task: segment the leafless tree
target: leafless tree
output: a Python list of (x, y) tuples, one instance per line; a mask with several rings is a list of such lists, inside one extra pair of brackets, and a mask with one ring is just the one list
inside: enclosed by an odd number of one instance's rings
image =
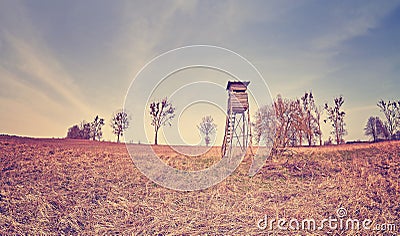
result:
[(208, 146), (209, 145), (211, 140), (210, 135), (211, 135), (215, 134), (216, 130), (216, 124), (214, 124), (214, 121), (212, 117), (210, 116), (206, 116), (202, 118), (202, 121), (197, 127), (199, 130), (204, 136), (204, 138), (206, 146)]
[(252, 125), (254, 132), (254, 141), (260, 145), (266, 143), (273, 146), (273, 153), (284, 150), (288, 146), (295, 146), (303, 144), (303, 139), (306, 139), (307, 145), (314, 145), (318, 137), (319, 140), (319, 144), (322, 145), (322, 135), (320, 122), (323, 111), (323, 108), (316, 105), (312, 91), (303, 95), (300, 99), (290, 99), (284, 98), (280, 95), (274, 100), (272, 105), (266, 105), (259, 108), (255, 115), (255, 121)]
[(274, 107), (276, 115), (276, 146), (282, 148), (287, 147), (289, 143), (294, 141), (296, 138), (297, 131), (300, 118), (299, 117), (299, 101), (295, 100), (285, 99), (278, 95), (274, 102)]
[(90, 123), (85, 121), (84, 119), (80, 124), (80, 133), (81, 139), (88, 139), (88, 141), (91, 137), (91, 125)]
[(152, 120), (151, 125), (154, 126), (155, 136), (155, 140), (154, 142), (156, 146), (158, 143), (158, 132), (161, 127), (167, 125), (171, 126), (171, 121), (175, 116), (175, 109), (170, 101), (168, 101), (167, 96), (159, 101), (155, 101), (150, 104), (150, 114), (152, 118)]
[(112, 127), (113, 132), (117, 137), (117, 141), (119, 144), (120, 140), (120, 137), (123, 136), (124, 132), (129, 126), (131, 118), (127, 112), (125, 110), (121, 109), (113, 113), (112, 116), (110, 123), (111, 129)]
[(300, 100), (294, 99), (295, 100), (283, 98), (279, 94), (272, 105), (265, 105), (258, 110), (255, 115), (255, 121), (253, 125), (255, 135), (254, 136), (256, 143), (266, 143), (267, 145), (273, 143), (274, 149), (282, 148), (283, 149), (289, 145), (294, 146), (302, 142), (302, 138), (303, 126), (301, 106)]
[(99, 117), (97, 114), (92, 123), (91, 124), (91, 136), (92, 140), (96, 140), (96, 137), (100, 142), (100, 140), (102, 136), (102, 127), (104, 124), (104, 119)]
[(321, 117), (323, 113), (323, 108), (319, 106), (316, 106), (315, 109), (315, 118), (316, 126), (315, 135), (318, 137), (319, 141), (319, 145), (322, 146), (322, 132), (320, 123)]
[[(319, 111), (315, 103), (314, 97), (311, 91), (308, 94), (307, 92), (301, 97), (302, 105), (302, 117), (300, 117), (302, 122), (303, 122), (303, 131), (304, 135), (306, 138), (308, 146), (314, 145), (315, 139), (318, 135), (319, 137), (320, 130), (321, 132), (319, 122), (320, 116)], [(320, 139), (320, 143), (322, 142)]]
[(391, 101), (386, 102), (383, 100), (379, 100), (381, 101), (378, 101), (377, 105), (380, 109), (380, 111), (384, 113), (386, 119), (385, 124), (387, 130), (389, 134), (389, 139), (393, 139), (394, 135), (395, 134), (397, 129), (400, 124), (400, 101), (396, 103), (397, 102)]
[(325, 123), (329, 120), (331, 124), (333, 128), (331, 132), (331, 134), (335, 136), (336, 142), (336, 144), (340, 144), (344, 142), (343, 136), (347, 134), (347, 132), (345, 128), (345, 123), (344, 121), (345, 113), (341, 108), (344, 103), (344, 100), (342, 96), (337, 97), (339, 98), (334, 98), (334, 107), (330, 107), (326, 102), (325, 105), (325, 109), (327, 112), (327, 118), (328, 120), (324, 120)]
[(306, 112), (303, 111), (301, 101), (298, 99), (288, 99), (288, 101), (292, 104), (289, 108), (291, 113), (292, 113), (293, 123), (289, 132), (291, 138), (290, 141), (290, 146), (298, 146), (303, 144), (303, 138), (305, 137), (306, 131)]
[(365, 133), (365, 135), (370, 136), (372, 137), (373, 141), (374, 142), (378, 141), (380, 137), (381, 138), (384, 138), (388, 136), (388, 132), (385, 127), (385, 126), (379, 117), (369, 117), (365, 129), (364, 127)]
[(255, 120), (252, 124), (254, 132), (254, 135), (255, 143), (262, 145), (272, 146), (274, 144), (275, 140), (275, 134), (276, 124), (275, 113), (273, 105), (264, 105), (258, 109), (255, 115)]
[[(295, 146), (303, 144), (303, 139), (307, 139), (307, 145), (314, 145), (317, 138), (319, 138), (320, 145), (322, 145), (322, 135), (320, 121), (323, 109), (315, 104), (314, 95), (310, 92), (301, 97), (301, 99), (290, 99), (284, 98), (280, 95), (274, 100), (273, 105), (265, 106), (261, 107), (255, 114), (255, 121), (252, 125), (254, 130), (255, 143), (263, 143), (261, 142), (274, 143), (274, 148), (284, 148), (287, 146)], [(272, 130), (277, 132), (271, 132)]]

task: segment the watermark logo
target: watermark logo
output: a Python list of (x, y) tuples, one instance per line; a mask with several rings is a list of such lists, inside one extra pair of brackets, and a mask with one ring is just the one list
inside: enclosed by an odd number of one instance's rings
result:
[(337, 209), (336, 213), (339, 218), (343, 218), (347, 216), (347, 210), (345, 208), (341, 207)]
[(346, 208), (341, 207), (336, 210), (336, 216), (318, 220), (311, 218), (302, 219), (292, 218), (276, 218), (270, 217), (266, 215), (261, 219), (258, 220), (256, 224), (258, 229), (262, 230), (266, 230), (271, 232), (280, 231), (317, 231), (330, 230), (353, 231), (368, 230), (372, 231), (389, 232), (395, 232), (397, 227), (395, 223), (388, 223), (386, 222), (382, 224), (375, 223), (370, 219), (362, 219), (352, 218), (348, 217), (348, 214)]
[[(154, 130), (149, 112), (149, 107), (152, 102), (166, 97), (174, 105), (176, 117), (171, 120), (171, 126), (163, 128), (158, 137), (162, 139), (161, 144), (182, 155), (191, 156), (202, 155), (206, 150), (202, 149), (198, 152), (192, 153), (197, 148), (187, 149), (186, 145), (198, 146), (198, 144), (189, 143), (185, 136), (185, 132), (197, 133), (196, 124), (180, 127), (180, 122), (186, 121), (201, 114), (201, 109), (215, 110), (224, 120), (226, 116), (227, 100), (226, 85), (228, 81), (251, 81), (251, 85), (247, 90), (249, 98), (249, 112), (252, 117), (261, 105), (272, 104), (272, 99), (267, 84), (255, 66), (242, 56), (235, 52), (221, 47), (206, 45), (195, 45), (178, 48), (164, 53), (154, 58), (143, 67), (134, 78), (125, 96), (124, 109), (131, 111), (133, 115), (133, 122), (124, 135), (125, 140), (134, 140), (138, 137), (146, 137), (141, 143), (153, 144)], [(234, 172), (244, 158), (246, 152), (240, 151), (234, 153), (227, 158), (222, 158), (209, 168), (197, 171), (187, 171), (174, 168), (164, 163), (152, 145), (144, 145), (138, 154), (138, 149), (132, 145), (127, 144), (127, 149), (136, 167), (146, 176), (154, 182), (164, 187), (176, 190), (191, 191), (205, 189), (222, 181)], [(254, 159), (248, 175), (254, 175), (262, 166), (272, 147), (268, 146), (263, 149), (263, 154)], [(216, 132), (224, 132), (225, 121), (223, 121)]]

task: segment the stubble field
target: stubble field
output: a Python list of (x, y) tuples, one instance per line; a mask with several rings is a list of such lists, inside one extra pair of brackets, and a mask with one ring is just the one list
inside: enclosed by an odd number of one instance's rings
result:
[[(383, 235), (400, 235), (400, 142), (391, 142), (291, 149), (279, 156), (269, 160), (257, 175), (249, 177), (247, 173), (252, 159), (248, 156), (234, 173), (221, 183), (201, 191), (185, 192), (170, 190), (155, 184), (138, 171), (129, 156), (124, 144), (89, 141), (54, 139), (35, 139), (5, 136), (0, 136), (0, 235), (42, 234), (67, 235), (95, 235), (102, 234), (145, 235), (254, 235), (272, 233), (276, 235)], [(256, 223), (263, 218), (310, 219), (319, 220), (336, 217), (339, 207), (347, 210), (346, 218), (373, 220), (371, 230), (332, 229), (327, 226), (319, 230), (283, 230), (274, 225), (273, 229), (260, 230)], [(164, 146), (159, 146), (154, 149), (169, 165), (184, 169), (192, 170), (206, 168), (219, 160), (219, 148), (215, 147), (205, 155), (194, 157), (183, 156)], [(385, 224), (395, 224), (396, 228), (384, 231), (372, 230)], [(144, 146), (137, 145), (137, 155), (147, 155), (142, 152)]]

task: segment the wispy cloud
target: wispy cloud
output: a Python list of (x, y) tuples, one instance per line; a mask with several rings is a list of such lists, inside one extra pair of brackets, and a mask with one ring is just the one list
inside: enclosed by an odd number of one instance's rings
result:
[[(18, 5), (18, 2), (14, 2), (10, 8), (18, 9), (12, 17), (7, 12), (8, 17), (6, 22), (0, 23), (0, 28), (2, 60), (0, 63), (0, 81), (2, 89), (0, 91), (0, 101), (2, 110), (8, 110), (8, 113), (2, 113), (2, 118), (3, 122), (0, 123), (1, 130), (12, 132), (14, 126), (15, 133), (19, 130), (36, 130), (31, 134), (44, 135), (44, 133), (39, 129), (52, 130), (53, 134), (63, 136), (67, 127), (60, 127), (60, 124), (67, 122), (76, 114), (85, 117), (89, 114), (93, 115), (93, 109), (85, 103), (85, 97), (80, 88), (75, 84), (75, 80), (63, 67), (59, 62), (57, 58), (47, 46), (33, 25), (31, 24), (30, 19), (22, 4)], [(2, 12), (7, 11), (3, 7)], [(12, 18), (16, 21), (9, 19)]]
[(32, 46), (23, 40), (19, 38), (7, 34), (6, 37), (9, 44), (12, 47), (14, 54), (18, 59), (18, 63), (15, 68), (17, 73), (24, 73), (26, 78), (30, 78), (33, 86), (42, 91), (49, 94), (54, 99), (60, 102), (61, 106), (65, 101), (79, 110), (76, 111), (86, 113), (92, 110), (85, 104), (85, 100), (81, 93), (79, 88), (74, 84), (74, 80), (64, 71), (62, 67), (46, 48)]
[(1, 67), (0, 68), (0, 88), (0, 107), (2, 108), (2, 112), (0, 116), (0, 125), (2, 132), (5, 132), (13, 134), (27, 134), (38, 136), (48, 136), (50, 132), (55, 135), (64, 135), (66, 131), (65, 127), (63, 125), (63, 119), (67, 120), (76, 118), (72, 112), (66, 111), (73, 108), (69, 106), (64, 106), (47, 95), (45, 91), (38, 90), (29, 83), (20, 79), (13, 74)]
[(329, 28), (327, 28), (325, 33), (315, 38), (313, 42), (317, 49), (326, 49), (333, 48), (350, 39), (367, 34), (371, 30), (379, 26), (381, 20), (391, 12), (395, 7), (399, 5), (399, 1), (372, 1), (370, 2), (361, 2), (358, 4), (353, 4), (352, 2), (348, 2), (348, 4), (340, 5), (336, 6), (331, 12), (331, 18), (335, 20), (335, 21), (328, 24)]

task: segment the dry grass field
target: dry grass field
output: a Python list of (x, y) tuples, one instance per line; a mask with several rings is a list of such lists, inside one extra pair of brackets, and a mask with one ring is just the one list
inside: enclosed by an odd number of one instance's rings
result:
[[(185, 192), (170, 190), (156, 185), (137, 170), (129, 156), (124, 144), (88, 141), (53, 139), (36, 139), (0, 136), (0, 235), (48, 235), (97, 235), (101, 234), (144, 235), (256, 235), (269, 233), (273, 235), (400, 235), (400, 142), (394, 142), (306, 148), (293, 148), (278, 157), (269, 160), (257, 175), (249, 177), (247, 173), (252, 160), (248, 156), (235, 172), (220, 184), (201, 191)], [(389, 231), (331, 229), (327, 227), (320, 230), (301, 230), (259, 229), (256, 223), (266, 215), (270, 218), (294, 218), (299, 220), (312, 218), (318, 220), (336, 216), (336, 210), (340, 207), (347, 209), (347, 218), (371, 219), (374, 226), (385, 223), (396, 223), (396, 229)], [(191, 170), (204, 168), (218, 161), (219, 149), (215, 147), (205, 155), (194, 157), (185, 157), (166, 147), (159, 146), (154, 148), (170, 166)], [(142, 155), (143, 146), (137, 145), (137, 155)]]

